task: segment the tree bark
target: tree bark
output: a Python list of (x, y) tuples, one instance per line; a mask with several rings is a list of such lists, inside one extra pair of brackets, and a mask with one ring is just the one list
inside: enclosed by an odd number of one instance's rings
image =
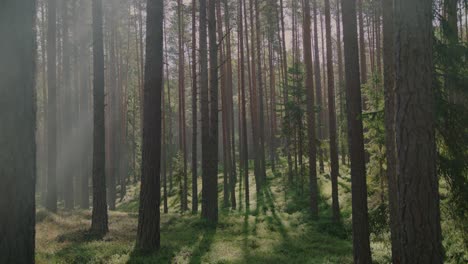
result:
[(196, 9), (197, 1), (193, 0), (192, 3), (192, 79), (192, 142), (192, 193), (192, 212), (195, 213), (198, 211), (198, 197), (197, 164), (197, 149), (198, 145), (197, 134), (198, 125), (197, 112), (198, 93), (197, 82), (197, 56), (196, 33)]
[(142, 162), (142, 166), (140, 202), (136, 248), (142, 251), (157, 251), (160, 247), (160, 173), (161, 151), (161, 118), (162, 114), (161, 110), (163, 83), (163, 32), (164, 0), (147, 0), (147, 20), (146, 55), (144, 93), (144, 111)]
[(238, 23), (239, 31), (239, 35), (240, 70), (240, 86), (241, 92), (242, 122), (242, 139), (241, 143), (242, 147), (242, 156), (241, 154), (243, 169), (239, 172), (243, 175), (245, 183), (245, 205), (247, 209), (249, 206), (249, 178), (248, 155), (248, 140), (247, 136), (246, 105), (245, 76), (244, 55), (244, 32), (243, 17), (245, 14), (245, 5), (243, 0), (239, 0), (239, 16)]
[[(35, 193), (36, 171), (36, 144), (35, 140), (36, 124), (35, 71), (36, 41), (36, 34), (34, 29), (36, 18), (36, 1), (14, 0), (2, 1), (0, 12), (0, 33), (2, 37), (0, 44), (0, 96), (0, 122), (2, 127), (0, 131), (0, 179), (2, 183), (0, 187), (0, 253), (0, 263), (16, 263), (23, 264), (34, 263), (35, 253)], [(55, 19), (52, 15), (52, 20), (55, 24)]]
[(372, 263), (370, 248), (367, 197), (365, 161), (363, 133), (360, 85), (358, 47), (356, 17), (356, 9), (355, 0), (342, 0), (342, 9), (344, 40), (345, 69), (347, 94), (347, 114), (348, 120), (349, 146), (351, 158), (352, 209), (353, 243), (354, 259), (354, 263)]
[(104, 51), (103, 47), (102, 0), (93, 0), (93, 44), (93, 59), (94, 79), (93, 83), (94, 119), (93, 152), (93, 205), (91, 231), (98, 235), (105, 235), (108, 231), (108, 220), (106, 194), (105, 161), (105, 125), (104, 110), (105, 106), (104, 101)]
[[(322, 125), (323, 119), (322, 94), (322, 89), (320, 67), (320, 58), (318, 37), (317, 6), (317, 0), (313, 0), (313, 9), (314, 31), (314, 37), (313, 35), (314, 43), (314, 73), (315, 77), (316, 99), (316, 105), (319, 110), (317, 117), (317, 135), (319, 141), (323, 140), (323, 135), (322, 131), (323, 123)], [(317, 149), (320, 167), (321, 173), (324, 169), (323, 154), (322, 148), (319, 143), (316, 147)]]
[(327, 54), (327, 59), (328, 101), (329, 119), (330, 153), (331, 171), (332, 193), (332, 203), (333, 219), (338, 223), (340, 219), (340, 215), (338, 191), (338, 179), (339, 171), (337, 137), (336, 118), (335, 97), (335, 86), (333, 62), (333, 57), (331, 27), (330, 0), (325, 0), (325, 23)]
[[(364, 26), (363, 10), (362, 3), (363, 0), (355, 0), (357, 1), (358, 9), (359, 31), (359, 48), (360, 64), (361, 82), (365, 84), (367, 81), (367, 66), (366, 53), (364, 37), (365, 37)], [(344, 15), (343, 18), (344, 20)]]
[(409, 1), (395, 0), (395, 58), (395, 107), (396, 167), (398, 210), (397, 214), (400, 255), (398, 259), (403, 263), (443, 263), (443, 251), (441, 241), (440, 213), (439, 204), (438, 181), (436, 171), (435, 117), (434, 92), (432, 83), (433, 77), (432, 42), (433, 38), (432, 25), (432, 3), (428, 1)]
[(57, 186), (56, 182), (57, 166), (57, 115), (57, 88), (56, 65), (56, 0), (49, 0), (48, 4), (47, 51), (47, 65), (48, 93), (48, 156), (48, 166), (47, 189), (47, 194), (46, 209), (52, 212), (57, 212)]
[(385, 118), (386, 141), (386, 155), (387, 169), (386, 174), (388, 182), (388, 192), (389, 200), (390, 220), (392, 251), (392, 257), (393, 263), (401, 263), (400, 256), (400, 250), (398, 245), (399, 241), (399, 237), (398, 219), (396, 216), (398, 212), (397, 201), (396, 157), (395, 148), (395, 124), (394, 120), (395, 114), (395, 90), (394, 83), (395, 74), (394, 69), (395, 65), (394, 60), (394, 14), (393, 8), (394, 0), (382, 0), (383, 18), (383, 45), (384, 75)]
[[(218, 46), (216, 34), (216, 0), (210, 0), (208, 8), (206, 8), (206, 0), (200, 0), (200, 56), (202, 104), (202, 167), (203, 171), (202, 210), (202, 217), (212, 223), (217, 223), (218, 219), (218, 197), (217, 188), (218, 184), (217, 179), (218, 153), (218, 54)], [(208, 85), (208, 60), (207, 34), (206, 27), (208, 21), (210, 72), (209, 78), (209, 88)], [(207, 10), (208, 12), (208, 20), (207, 17)]]
[(314, 97), (313, 72), (312, 59), (311, 30), (311, 25), (310, 6), (309, 1), (305, 0), (304, 3), (304, 13), (303, 26), (304, 36), (303, 41), (305, 66), (306, 72), (305, 76), (306, 78), (305, 85), (307, 100), (307, 122), (308, 144), (309, 166), (309, 174), (310, 210), (313, 218), (318, 218), (318, 190), (317, 179), (316, 156), (316, 127)]

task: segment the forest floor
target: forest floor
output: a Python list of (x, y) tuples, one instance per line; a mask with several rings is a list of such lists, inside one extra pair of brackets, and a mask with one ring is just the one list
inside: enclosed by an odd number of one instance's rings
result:
[[(94, 239), (87, 231), (90, 226), (91, 212), (85, 211), (60, 212), (56, 215), (39, 210), (37, 214), (36, 241), (36, 263), (43, 263), (231, 263), (353, 263), (350, 222), (350, 195), (349, 178), (340, 178), (340, 198), (343, 224), (332, 223), (330, 204), (331, 191), (327, 173), (320, 176), (319, 184), (321, 188), (320, 219), (315, 221), (311, 220), (308, 211), (308, 191), (303, 179), (297, 179), (296, 188), (286, 188), (285, 175), (268, 171), (268, 184), (260, 194), (255, 192), (254, 177), (250, 176), (251, 203), (248, 211), (243, 207), (239, 210), (220, 209), (219, 222), (215, 228), (200, 220), (200, 216), (189, 213), (180, 214), (178, 196), (174, 193), (169, 200), (169, 214), (161, 214), (161, 253), (149, 256), (139, 255), (133, 252), (137, 229), (138, 195), (138, 185), (130, 186), (126, 196), (117, 206), (117, 211), (109, 211), (109, 225), (110, 231), (104, 238)], [(372, 242), (373, 254), (380, 254), (382, 259), (386, 259), (389, 249), (378, 242)], [(220, 174), (219, 194), (219, 203), (222, 204), (222, 174)]]

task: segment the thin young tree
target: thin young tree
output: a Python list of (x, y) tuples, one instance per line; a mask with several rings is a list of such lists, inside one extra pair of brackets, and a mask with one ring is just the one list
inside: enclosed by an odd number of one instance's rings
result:
[(306, 74), (305, 79), (306, 77), (305, 85), (307, 100), (307, 122), (308, 144), (309, 166), (309, 185), (310, 199), (309, 203), (311, 214), (313, 218), (318, 218), (318, 191), (317, 178), (316, 155), (316, 130), (315, 125), (316, 121), (315, 114), (313, 74), (312, 52), (311, 37), (311, 25), (310, 4), (308, 0), (305, 0), (303, 8), (304, 16), (303, 23), (304, 39), (303, 37), (304, 57)]
[(330, 153), (331, 173), (330, 173), (332, 185), (332, 204), (333, 218), (337, 223), (340, 219), (338, 189), (338, 179), (339, 171), (337, 137), (336, 118), (335, 97), (335, 85), (333, 61), (333, 56), (331, 28), (330, 0), (325, 0), (325, 20), (326, 42), (327, 69), (328, 91), (329, 130)]
[(345, 71), (347, 98), (347, 112), (350, 156), (351, 162), (352, 205), (353, 248), (355, 263), (372, 263), (371, 257), (369, 233), (366, 176), (364, 147), (363, 132), (361, 100), (359, 65), (359, 57), (357, 36), (356, 7), (356, 0), (342, 0), (342, 14), (343, 20)]
[(140, 202), (136, 248), (142, 251), (154, 251), (159, 249), (160, 245), (160, 174), (161, 152), (161, 124), (162, 110), (161, 110), (163, 83), (163, 32), (164, 0), (147, 0), (147, 18), (146, 25), (147, 29), (146, 46), (146, 54), (144, 90), (144, 102), (142, 166)]
[(197, 159), (198, 151), (197, 153), (198, 145), (197, 134), (198, 124), (197, 113), (198, 109), (197, 104), (198, 100), (197, 75), (197, 64), (196, 25), (196, 11), (197, 1), (193, 0), (192, 3), (192, 162), (192, 200), (192, 212), (195, 213), (198, 211), (198, 194)]
[[(203, 172), (202, 185), (202, 217), (215, 224), (218, 220), (218, 197), (217, 188), (218, 184), (217, 179), (218, 153), (218, 56), (218, 46), (216, 34), (216, 0), (209, 1), (209, 6), (206, 5), (206, 0), (200, 0), (200, 21), (199, 25), (200, 29), (200, 44), (201, 92), (202, 138), (202, 168)], [(210, 75), (208, 80), (208, 52), (207, 35), (209, 34)], [(208, 25), (208, 34), (207, 33), (207, 23)]]
[(358, 11), (359, 29), (359, 46), (360, 66), (361, 82), (366, 84), (367, 80), (367, 68), (366, 51), (366, 47), (364, 38), (365, 38), (364, 24), (363, 11), (363, 1), (365, 0), (357, 0)]
[(397, 214), (399, 242), (398, 247), (400, 255), (395, 258), (404, 263), (442, 263), (444, 255), (441, 242), (440, 210), (439, 205), (438, 180), (436, 168), (435, 119), (435, 107), (433, 81), (433, 58), (432, 43), (433, 39), (432, 18), (432, 2), (423, 0), (411, 1), (395, 0), (394, 60), (395, 64), (395, 120), (397, 196)]
[(94, 118), (93, 153), (93, 206), (92, 213), (91, 232), (97, 235), (105, 235), (108, 231), (108, 219), (106, 195), (105, 156), (105, 118), (104, 111), (105, 107), (104, 100), (104, 59), (103, 36), (103, 23), (102, 0), (93, 0), (92, 5), (93, 29), (93, 67), (94, 71), (93, 90)]
[(239, 137), (243, 140), (241, 141), (242, 149), (241, 147), (242, 152), (240, 156), (241, 156), (242, 160), (241, 162), (243, 166), (240, 173), (244, 175), (243, 176), (245, 184), (245, 205), (247, 209), (250, 203), (249, 198), (249, 184), (248, 151), (247, 127), (246, 114), (246, 110), (245, 71), (244, 38), (244, 31), (243, 18), (245, 11), (243, 7), (243, 0), (239, 0), (238, 4), (239, 8), (238, 19), (238, 34), (239, 38), (240, 68), (240, 78), (241, 100), (241, 107), (242, 117), (241, 115), (242, 123), (241, 121), (242, 135)]
[(48, 15), (47, 19), (48, 23), (47, 36), (47, 68), (48, 90), (48, 118), (47, 123), (48, 129), (48, 165), (47, 188), (46, 209), (52, 212), (57, 212), (57, 185), (56, 181), (57, 167), (57, 108), (57, 88), (56, 65), (56, 0), (48, 0)]
[[(316, 94), (316, 105), (318, 109), (317, 120), (317, 132), (318, 140), (323, 140), (323, 126), (324, 114), (322, 100), (322, 83), (320, 61), (319, 45), (318, 36), (318, 31), (317, 8), (317, 0), (313, 0), (313, 10), (314, 32), (313, 36), (314, 44), (313, 46), (314, 50), (314, 71)], [(320, 142), (316, 147), (317, 149), (320, 169), (320, 173), (324, 171), (323, 151)]]
[(390, 223), (392, 247), (392, 259), (394, 263), (401, 263), (400, 258), (400, 250), (398, 245), (399, 237), (399, 229), (397, 225), (397, 199), (396, 172), (395, 139), (395, 125), (394, 118), (395, 114), (394, 73), (394, 37), (394, 14), (393, 8), (394, 0), (382, 0), (383, 18), (383, 36), (384, 86), (385, 108), (386, 153), (387, 169), (386, 174), (388, 182), (389, 209), (390, 211)]
[(184, 7), (182, 0), (178, 0), (177, 4), (178, 24), (178, 53), (178, 77), (179, 99), (179, 142), (180, 150), (183, 160), (183, 170), (182, 181), (183, 179), (181, 194), (181, 211), (183, 212), (188, 209), (187, 198), (188, 194), (187, 190), (188, 186), (187, 171), (187, 158), (186, 139), (185, 106), (185, 67), (184, 44), (185, 46), (184, 36), (185, 32), (184, 17), (183, 11)]
[(0, 120), (2, 128), (0, 130), (0, 179), (2, 183), (0, 187), (0, 253), (0, 263), (16, 263), (23, 264), (34, 263), (35, 255), (35, 192), (36, 170), (36, 145), (35, 141), (36, 123), (35, 71), (36, 39), (34, 27), (35, 23), (36, 1), (16, 0), (2, 1), (0, 12), (0, 34), (3, 38), (0, 42), (0, 91), (1, 98), (0, 109)]

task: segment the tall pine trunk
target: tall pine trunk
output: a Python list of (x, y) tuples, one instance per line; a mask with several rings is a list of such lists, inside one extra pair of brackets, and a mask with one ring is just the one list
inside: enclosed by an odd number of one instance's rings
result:
[(403, 263), (443, 263), (443, 254), (441, 235), (438, 182), (436, 170), (435, 115), (435, 108), (433, 84), (433, 74), (432, 43), (433, 37), (432, 26), (432, 1), (409, 1), (395, 0), (395, 29), (394, 34), (395, 42), (395, 121), (397, 194), (397, 214), (400, 256), (396, 257)]
[(306, 78), (305, 85), (307, 100), (307, 122), (308, 144), (309, 166), (309, 174), (310, 210), (313, 218), (318, 218), (318, 190), (317, 179), (316, 156), (316, 127), (314, 97), (313, 72), (311, 36), (311, 26), (310, 5), (309, 1), (304, 1), (304, 13), (303, 26), (304, 36), (303, 40), (304, 54), (305, 68), (306, 72), (305, 76)]
[(328, 97), (329, 124), (330, 150), (331, 173), (332, 191), (332, 204), (333, 218), (337, 223), (340, 219), (338, 190), (338, 179), (339, 171), (337, 137), (336, 118), (335, 97), (335, 86), (333, 62), (333, 56), (331, 28), (330, 0), (325, 0), (325, 23), (327, 54), (327, 63)]
[(0, 131), (0, 179), (2, 183), (0, 187), (0, 253), (0, 263), (16, 263), (23, 264), (34, 263), (35, 255), (35, 192), (36, 170), (36, 151), (35, 134), (36, 130), (35, 59), (36, 54), (35, 33), (34, 27), (35, 23), (36, 1), (12, 0), (2, 1), (0, 12), (0, 33), (2, 37), (0, 44), (0, 87), (1, 101), (0, 122), (2, 127)]
[(144, 90), (144, 102), (142, 166), (140, 202), (136, 248), (142, 251), (154, 251), (159, 249), (160, 245), (160, 173), (161, 151), (161, 120), (162, 114), (161, 110), (163, 83), (163, 32), (164, 0), (147, 0), (147, 22), (146, 54)]
[(191, 163), (192, 167), (192, 212), (195, 213), (198, 211), (198, 201), (197, 160), (197, 149), (198, 145), (197, 134), (198, 125), (197, 112), (198, 93), (197, 82), (197, 56), (196, 33), (196, 9), (197, 1), (193, 0), (192, 3), (192, 159)]
[(352, 208), (353, 243), (354, 263), (372, 263), (370, 247), (367, 196), (366, 176), (365, 163), (363, 132), (360, 85), (358, 49), (355, 0), (342, 0), (342, 9), (344, 40), (345, 69), (347, 98), (347, 109), (349, 140), (349, 147), (351, 159)]
[(108, 232), (108, 220), (106, 194), (105, 161), (105, 123), (104, 110), (105, 106), (104, 101), (104, 52), (103, 45), (102, 0), (93, 0), (93, 9), (93, 67), (94, 71), (93, 92), (94, 114), (93, 156), (93, 205), (91, 231), (98, 235), (103, 235)]
[(56, 65), (56, 0), (48, 0), (48, 15), (47, 22), (48, 20), (47, 41), (47, 68), (48, 90), (48, 119), (47, 123), (48, 129), (48, 165), (47, 188), (46, 209), (52, 212), (57, 212), (57, 185), (56, 181), (57, 167), (57, 116), (58, 118), (57, 109), (57, 88)]

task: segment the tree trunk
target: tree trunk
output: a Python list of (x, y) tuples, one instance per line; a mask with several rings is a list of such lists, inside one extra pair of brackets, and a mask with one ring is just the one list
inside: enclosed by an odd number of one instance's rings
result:
[(432, 3), (428, 1), (409, 1), (395, 0), (395, 74), (395, 105), (396, 165), (398, 204), (397, 214), (400, 255), (398, 259), (403, 263), (443, 263), (443, 251), (441, 241), (440, 213), (439, 204), (438, 181), (436, 171), (435, 116), (434, 94), (432, 82), (433, 78), (432, 42), (433, 38), (432, 25)]
[(331, 171), (332, 193), (332, 203), (333, 219), (338, 223), (340, 219), (338, 189), (338, 181), (339, 169), (338, 158), (337, 135), (336, 120), (335, 97), (334, 76), (333, 59), (331, 23), (330, 4), (330, 0), (325, 0), (325, 23), (327, 54), (327, 61), (328, 99), (329, 121), (330, 151)]
[(394, 120), (395, 114), (395, 95), (394, 80), (395, 76), (394, 69), (395, 64), (394, 61), (394, 16), (393, 6), (394, 0), (383, 0), (382, 4), (383, 14), (383, 49), (384, 71), (384, 86), (385, 108), (386, 153), (388, 189), (389, 200), (390, 220), (392, 251), (392, 257), (393, 263), (401, 263), (400, 256), (400, 250), (398, 245), (400, 237), (399, 233), (397, 213), (398, 213), (397, 200), (397, 190), (395, 146), (395, 124)]
[[(306, 71), (305, 77), (306, 77), (305, 85), (307, 100), (307, 125), (308, 141), (309, 169), (310, 210), (313, 218), (318, 218), (318, 192), (317, 179), (316, 156), (316, 129), (314, 97), (313, 74), (312, 57), (311, 32), (311, 27), (310, 6), (309, 1), (304, 1), (304, 18), (303, 23), (304, 39), (303, 37), (305, 67)], [(315, 0), (314, 2), (314, 8), (315, 6)]]
[[(0, 78), (1, 102), (0, 122), (2, 127), (0, 131), (0, 179), (2, 183), (0, 187), (0, 232), (1, 236), (0, 249), (0, 263), (17, 263), (21, 264), (34, 263), (35, 237), (35, 193), (36, 171), (36, 145), (35, 141), (36, 121), (35, 75), (36, 37), (34, 28), (36, 17), (36, 8), (35, 1), (29, 1), (8, 0), (2, 2), (2, 8), (0, 8), (0, 33), (2, 37), (0, 44)], [(55, 23), (55, 17), (49, 13), (49, 19)], [(54, 14), (55, 1), (51, 6)], [(53, 39), (55, 43), (55, 32)]]
[[(356, 0), (357, 2), (358, 8), (359, 30), (359, 47), (360, 65), (361, 81), (364, 85), (367, 81), (367, 68), (366, 53), (364, 37), (365, 37), (364, 27), (363, 8), (363, 3), (361, 3), (365, 0)], [(344, 21), (344, 17), (343, 15), (343, 19)]]
[(57, 88), (56, 65), (56, 0), (49, 0), (48, 4), (47, 51), (47, 64), (48, 94), (48, 125), (48, 167), (47, 190), (47, 194), (46, 209), (52, 212), (57, 212), (57, 185), (56, 181), (57, 167), (57, 115)]
[(245, 185), (245, 205), (247, 209), (249, 206), (249, 177), (248, 154), (248, 141), (247, 134), (246, 107), (245, 74), (245, 69), (244, 62), (245, 64), (244, 55), (244, 33), (243, 16), (245, 16), (245, 4), (243, 0), (239, 0), (239, 19), (238, 23), (239, 31), (239, 35), (240, 69), (240, 87), (241, 91), (242, 119), (242, 139), (241, 143), (242, 147), (242, 155), (239, 155), (243, 158), (241, 162), (244, 167), (240, 173), (243, 174)]
[(93, 0), (93, 4), (92, 8), (93, 12), (93, 59), (94, 79), (93, 83), (94, 117), (93, 154), (93, 206), (91, 231), (98, 235), (103, 235), (108, 232), (108, 221), (106, 195), (105, 160), (105, 143), (104, 96), (104, 51), (103, 47), (102, 0)]
[[(317, 117), (317, 132), (318, 140), (323, 140), (323, 135), (322, 130), (323, 124), (323, 113), (324, 113), (322, 105), (322, 89), (320, 67), (320, 58), (318, 36), (317, 8), (317, 0), (313, 0), (313, 9), (314, 31), (314, 65), (315, 84), (316, 92), (316, 105), (319, 110)], [(319, 143), (316, 147), (318, 154), (320, 169), (322, 173), (324, 170), (323, 153), (322, 148)]]
[(160, 172), (161, 150), (161, 118), (162, 114), (161, 109), (163, 82), (163, 32), (164, 0), (148, 0), (147, 5), (147, 26), (146, 49), (145, 78), (144, 89), (144, 111), (142, 162), (141, 189), (136, 248), (142, 251), (155, 251), (159, 249), (160, 245)]
[(185, 113), (185, 67), (184, 44), (184, 34), (185, 29), (183, 16), (182, 12), (184, 7), (182, 1), (183, 0), (178, 0), (178, 30), (179, 59), (178, 70), (179, 104), (179, 143), (180, 151), (182, 155), (183, 159), (183, 185), (181, 201), (181, 211), (183, 212), (188, 209), (187, 202), (187, 186), (188, 182), (187, 175), (187, 163), (186, 136)]
[[(216, 26), (216, 1), (210, 1), (208, 9), (208, 18), (207, 13), (206, 0), (200, 0), (200, 56), (201, 78), (201, 97), (202, 101), (201, 105), (202, 121), (202, 168), (203, 172), (202, 203), (202, 217), (215, 224), (218, 220), (217, 170), (218, 162), (218, 68)], [(208, 25), (210, 48), (210, 74), (208, 77), (208, 66), (207, 23), (208, 19)]]
[(337, 20), (336, 24), (337, 30), (337, 45), (338, 67), (338, 79), (339, 77), (338, 86), (340, 106), (340, 117), (339, 115), (340, 123), (340, 129), (341, 135), (340, 142), (341, 154), (341, 158), (342, 164), (346, 164), (346, 158), (345, 139), (347, 135), (345, 127), (345, 110), (346, 106), (345, 93), (345, 88), (343, 68), (342, 42), (341, 29), (342, 22), (340, 16), (340, 0), (336, 0), (337, 6), (336, 14), (337, 16)]
[(368, 214), (366, 177), (363, 133), (360, 85), (358, 47), (356, 17), (356, 9), (355, 0), (342, 0), (342, 9), (344, 40), (345, 69), (347, 94), (347, 114), (348, 120), (349, 146), (351, 158), (352, 209), (353, 241), (354, 263), (372, 263), (370, 248)]
[(256, 43), (257, 59), (257, 63), (258, 71), (257, 69), (258, 85), (258, 100), (259, 122), (258, 136), (259, 140), (259, 157), (258, 157), (260, 165), (259, 177), (261, 180), (261, 187), (266, 180), (265, 155), (265, 126), (263, 105), (264, 95), (262, 75), (261, 50), (261, 29), (260, 10), (258, 0), (255, 0), (255, 7)]
[(230, 177), (229, 181), (230, 185), (230, 194), (231, 208), (236, 210), (236, 198), (235, 194), (236, 180), (236, 166), (235, 143), (235, 131), (234, 120), (233, 97), (233, 78), (231, 46), (231, 37), (230, 16), (228, 0), (223, 0), (225, 13), (224, 16), (225, 20), (226, 36), (226, 48), (225, 52), (226, 56), (226, 79), (227, 103), (228, 133), (228, 143), (230, 147), (231, 152), (229, 155), (230, 159), (229, 160), (231, 170), (230, 171)]
[(196, 9), (197, 1), (193, 0), (192, 3), (192, 79), (192, 142), (192, 204), (192, 212), (195, 213), (198, 211), (198, 193), (197, 170), (197, 145), (197, 131), (198, 127), (197, 110), (198, 95), (197, 84), (197, 57), (196, 34)]

